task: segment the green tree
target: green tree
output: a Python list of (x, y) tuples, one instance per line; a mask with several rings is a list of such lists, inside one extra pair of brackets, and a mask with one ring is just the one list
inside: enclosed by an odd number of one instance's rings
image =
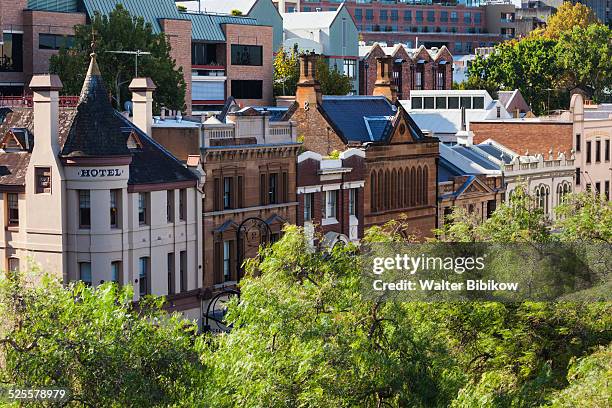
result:
[(350, 78), (342, 73), (335, 67), (330, 67), (328, 58), (319, 58), (317, 62), (317, 78), (321, 85), (321, 90), (324, 95), (346, 95), (352, 90), (352, 83)]
[(565, 202), (555, 209), (557, 217), (555, 229), (559, 231), (559, 237), (565, 241), (586, 241), (601, 242), (612, 244), (612, 203), (606, 200), (604, 196), (588, 193), (577, 193), (566, 197)]
[(496, 46), (494, 52), (486, 57), (477, 57), (468, 70), (468, 81), (477, 85), (485, 84), (488, 89), (493, 84), (497, 84), (497, 90), (513, 90), (518, 88), (536, 114), (541, 114), (551, 109), (567, 108), (567, 91), (558, 85), (560, 68), (555, 47), (557, 41), (540, 36), (536, 36), (502, 43)]
[(571, 89), (577, 86), (585, 86), (594, 90), (593, 100), (601, 101), (612, 88), (612, 30), (607, 26), (600, 24), (592, 24), (586, 27), (576, 26), (572, 29), (560, 32), (556, 46), (556, 51), (559, 65), (563, 73), (562, 79), (565, 88)]
[(94, 40), (98, 63), (104, 80), (117, 109), (123, 110), (123, 102), (132, 98), (127, 86), (135, 76), (135, 59), (134, 55), (112, 53), (108, 51), (146, 51), (152, 54), (138, 57), (138, 76), (152, 78), (157, 87), (154, 97), (154, 108), (157, 113), (162, 106), (171, 109), (182, 110), (184, 106), (185, 91), (186, 87), (181, 68), (176, 69), (176, 64), (170, 55), (170, 45), (163, 33), (155, 34), (150, 24), (145, 22), (142, 17), (132, 16), (120, 3), (108, 16), (96, 13), (89, 25), (75, 25), (74, 48), (60, 50), (59, 54), (50, 58), (50, 71), (59, 75), (64, 85), (62, 93), (72, 95), (78, 95), (82, 86), (91, 50), (92, 39)]
[(295, 47), (288, 51), (281, 47), (276, 54), (273, 61), (274, 73), (274, 95), (279, 96), (284, 96), (295, 95), (298, 79), (299, 81), (299, 56), (296, 47)]
[(80, 283), (64, 287), (57, 281), (45, 276), (35, 288), (15, 278), (0, 280), (0, 382), (23, 387), (61, 387), (70, 390), (69, 406), (84, 406), (95, 407), (188, 405), (199, 398), (199, 388), (205, 369), (199, 361), (194, 345), (197, 327), (181, 317), (168, 315), (159, 309), (164, 298), (151, 298), (134, 307), (132, 287), (119, 288), (110, 282), (93, 289)]
[[(290, 52), (281, 47), (277, 53), (273, 62), (274, 70), (274, 94), (277, 96), (290, 96), (295, 95), (299, 78), (299, 54), (295, 46)], [(329, 60), (324, 57), (320, 57), (317, 62), (317, 78), (321, 86), (321, 90), (324, 95), (346, 95), (351, 91), (352, 87), (351, 79), (336, 69), (329, 66)]]
[[(572, 30), (576, 27), (586, 28), (588, 26), (592, 24), (601, 24), (591, 8), (581, 3), (564, 2), (557, 10), (555, 14), (550, 17), (542, 34), (550, 38), (555, 38), (560, 36), (563, 32)], [(536, 31), (536, 35), (541, 33)]]

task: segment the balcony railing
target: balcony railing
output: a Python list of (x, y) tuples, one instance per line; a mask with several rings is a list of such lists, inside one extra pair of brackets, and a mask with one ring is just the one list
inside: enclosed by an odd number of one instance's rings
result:
[[(15, 108), (24, 107), (32, 107), (33, 103), (32, 96), (0, 96), (0, 107), (11, 107)], [(59, 96), (59, 107), (77, 107), (79, 100), (79, 96)]]

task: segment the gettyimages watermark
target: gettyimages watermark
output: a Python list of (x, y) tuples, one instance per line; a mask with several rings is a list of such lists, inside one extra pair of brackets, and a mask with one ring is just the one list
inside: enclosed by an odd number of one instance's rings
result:
[(612, 301), (612, 247), (608, 244), (587, 243), (513, 244), (478, 243), (441, 243), (407, 244), (393, 243), (389, 244), (371, 244), (362, 248), (362, 255), (359, 259), (363, 274), (362, 291), (368, 298), (404, 301), (490, 301), (511, 302), (534, 301)]

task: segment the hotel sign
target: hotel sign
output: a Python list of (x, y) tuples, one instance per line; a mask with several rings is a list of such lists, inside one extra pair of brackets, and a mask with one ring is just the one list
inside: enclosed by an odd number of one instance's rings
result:
[(86, 178), (111, 177), (118, 177), (123, 174), (124, 170), (120, 169), (98, 169), (94, 168), (92, 169), (80, 169), (78, 172), (79, 177)]

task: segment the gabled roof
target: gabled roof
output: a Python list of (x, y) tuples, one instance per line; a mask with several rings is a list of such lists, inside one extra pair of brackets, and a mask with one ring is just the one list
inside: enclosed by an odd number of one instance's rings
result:
[[(377, 130), (373, 133), (368, 128), (367, 123), (372, 123), (363, 119), (368, 118), (394, 117), (398, 109), (390, 103), (384, 96), (323, 96), (323, 100), (320, 108), (322, 112), (337, 133), (348, 142), (378, 142), (383, 141), (385, 134), (380, 132), (380, 126), (376, 125)], [(374, 134), (376, 140), (371, 140)]]
[(126, 143), (126, 136), (122, 123), (116, 115), (112, 106), (96, 61), (95, 54), (91, 54), (90, 66), (85, 79), (74, 119), (60, 155), (64, 157), (92, 157), (129, 156), (130, 152)]
[(329, 28), (333, 23), (336, 18), (345, 6), (342, 4), (334, 11), (326, 11), (304, 12), (281, 13), (283, 20), (283, 28), (291, 30), (294, 29), (322, 29)]

